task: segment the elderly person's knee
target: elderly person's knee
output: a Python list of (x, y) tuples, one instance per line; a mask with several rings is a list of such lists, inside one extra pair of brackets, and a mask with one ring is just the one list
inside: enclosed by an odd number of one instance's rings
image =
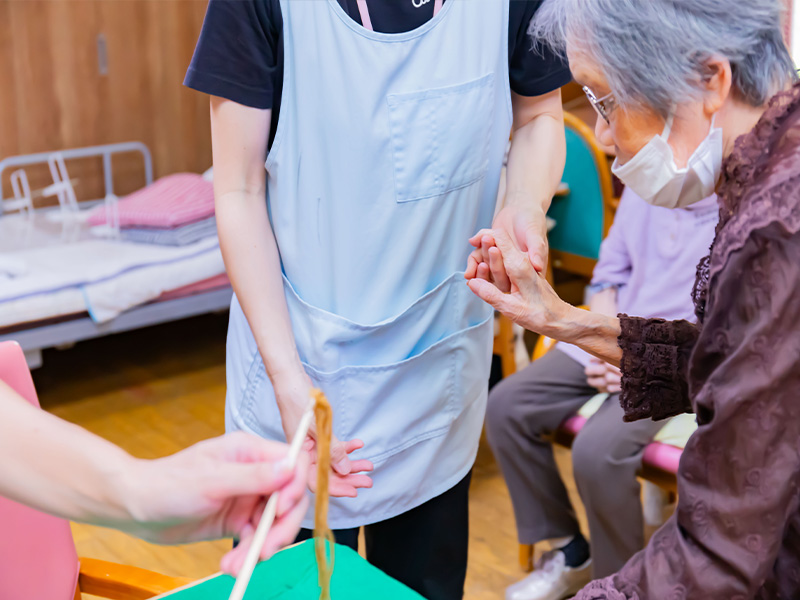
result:
[(619, 464), (615, 456), (615, 438), (613, 433), (604, 435), (600, 432), (585, 430), (578, 434), (572, 446), (573, 475), (581, 487), (596, 488), (603, 489), (609, 485), (609, 478), (613, 476)]

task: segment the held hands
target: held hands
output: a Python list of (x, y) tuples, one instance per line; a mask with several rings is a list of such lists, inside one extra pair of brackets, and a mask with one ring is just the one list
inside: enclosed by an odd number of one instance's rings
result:
[[(487, 235), (491, 237), (492, 231), (503, 230), (517, 249), (527, 254), (536, 271), (543, 272), (547, 263), (548, 253), (546, 217), (542, 209), (532, 209), (528, 203), (522, 206), (510, 203), (499, 212), (495, 218), (492, 230), (482, 230), (469, 240), (470, 244), (476, 248), (470, 255), (466, 272), (467, 280), (476, 277), (487, 278), (490, 261), (489, 248), (495, 244), (485, 244), (482, 239)], [(482, 263), (487, 266), (481, 268)]]
[[(372, 480), (366, 473), (373, 471), (373, 464), (367, 460), (351, 460), (349, 455), (365, 446), (361, 440), (340, 441), (334, 436), (331, 441), (331, 474), (329, 484), (329, 492), (331, 497), (356, 497), (359, 489), (372, 488)], [(312, 384), (304, 372), (302, 377), (298, 377), (298, 383), (293, 387), (278, 382), (275, 387), (283, 428), (289, 442), (290, 442), (307, 407)], [(316, 427), (313, 421), (303, 448), (310, 455), (310, 462), (306, 474), (308, 488), (314, 493), (316, 485), (316, 468), (317, 463), (316, 446)]]
[(132, 467), (111, 480), (123, 482), (132, 524), (124, 524), (123, 528), (147, 540), (167, 544), (235, 537), (242, 543), (222, 558), (221, 569), (234, 575), (240, 569), (269, 496), (280, 490), (276, 519), (259, 556), (264, 560), (295, 539), (308, 506), (305, 478), (309, 463), (309, 454), (302, 452), (295, 469), (282, 464), (288, 453), (288, 445), (261, 439), (244, 433), (234, 433), (199, 443), (172, 456), (155, 460), (134, 460)]
[[(512, 241), (507, 232), (501, 229), (480, 231), (473, 240), (477, 238), (481, 248), (472, 253), (465, 277), (470, 288), (475, 294), (516, 323), (534, 332), (558, 339), (557, 327), (569, 306), (560, 299), (541, 273), (531, 262), (529, 254), (521, 252)], [(480, 263), (476, 255), (480, 250)], [(488, 261), (484, 259), (484, 250)]]

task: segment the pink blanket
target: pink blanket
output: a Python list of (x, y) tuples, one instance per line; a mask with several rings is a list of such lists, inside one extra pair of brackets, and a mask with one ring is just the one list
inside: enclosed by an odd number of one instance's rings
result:
[[(209, 218), (214, 215), (214, 203), (213, 184), (203, 179), (201, 175), (190, 173), (178, 173), (161, 178), (151, 185), (139, 190), (120, 200), (118, 206), (121, 227), (173, 228)], [(106, 221), (105, 206), (99, 206), (89, 217), (88, 222), (90, 226), (103, 225)]]

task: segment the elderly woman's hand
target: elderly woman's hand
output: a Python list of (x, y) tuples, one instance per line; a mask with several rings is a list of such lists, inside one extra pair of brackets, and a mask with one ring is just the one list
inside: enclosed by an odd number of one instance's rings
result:
[[(474, 266), (473, 273), (466, 273), (467, 283), (475, 294), (516, 323), (529, 330), (557, 340), (577, 345), (585, 351), (613, 365), (618, 365), (621, 358), (621, 350), (617, 342), (620, 331), (619, 319), (573, 307), (561, 300), (542, 274), (535, 269), (527, 255), (516, 248), (506, 232), (499, 230), (491, 230), (482, 233), (481, 245), (485, 245), (490, 264), (482, 262)], [(609, 380), (609, 386), (616, 384), (613, 380)]]
[(562, 321), (569, 306), (560, 299), (542, 274), (535, 269), (526, 253), (519, 251), (514, 245), (506, 232), (501, 230), (492, 230), (482, 235), (482, 243), (490, 258), (490, 264), (480, 263), (477, 268), (475, 276), (468, 279), (468, 285), (476, 295), (515, 322), (532, 331), (555, 338), (553, 325)]
[(596, 358), (592, 358), (590, 362), (585, 369), (588, 385), (595, 388), (601, 393), (608, 393), (612, 394), (621, 392), (621, 373), (619, 368)]

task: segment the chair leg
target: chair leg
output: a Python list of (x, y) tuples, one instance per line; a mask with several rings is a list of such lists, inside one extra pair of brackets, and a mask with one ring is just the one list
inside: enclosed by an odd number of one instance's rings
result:
[(519, 544), (519, 562), (520, 566), (524, 572), (531, 572), (533, 568), (534, 545), (530, 544)]
[(503, 379), (515, 373), (516, 366), (513, 323), (506, 317), (500, 314), (499, 318), (499, 328), (498, 333), (495, 339), (493, 352), (501, 357), (502, 372)]

